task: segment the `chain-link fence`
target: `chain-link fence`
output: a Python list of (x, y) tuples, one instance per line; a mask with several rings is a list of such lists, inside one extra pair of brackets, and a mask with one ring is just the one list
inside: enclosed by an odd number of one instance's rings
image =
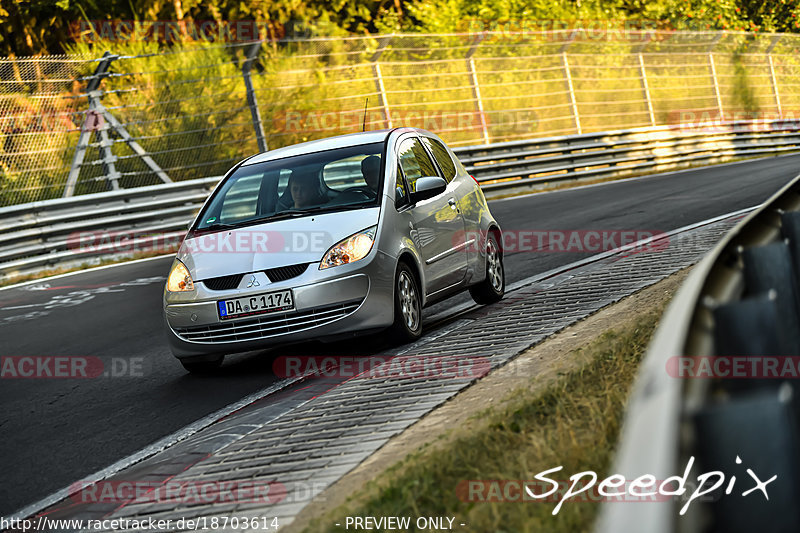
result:
[(114, 49), (99, 57), (60, 56), (0, 59), (0, 205), (219, 175), (237, 161), (257, 151), (338, 134), (405, 125), (422, 127), (436, 132), (454, 146), (646, 126), (749, 119), (797, 118), (800, 99), (800, 36), (705, 32), (640, 31), (585, 33), (567, 30), (559, 32), (483, 33), (436, 35), (414, 34), (251, 43), (186, 45), (159, 52), (115, 56)]

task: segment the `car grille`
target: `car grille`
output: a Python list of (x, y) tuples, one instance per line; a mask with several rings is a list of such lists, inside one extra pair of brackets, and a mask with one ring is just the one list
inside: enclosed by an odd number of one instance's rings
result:
[(265, 270), (265, 272), (270, 281), (275, 282), (284, 281), (298, 276), (305, 272), (309, 264), (310, 263), (304, 263), (300, 264), (292, 265), (269, 269)]
[(268, 314), (255, 318), (209, 325), (174, 328), (175, 333), (184, 340), (197, 342), (214, 343), (223, 343), (264, 339), (276, 336), (300, 331), (329, 323), (353, 313), (360, 305), (361, 301), (331, 305), (298, 312)]
[[(271, 282), (278, 282), (283, 281), (297, 277), (306, 271), (310, 263), (303, 263), (301, 264), (291, 265), (269, 269), (264, 271)], [(235, 274), (224, 276), (203, 280), (203, 282), (208, 289), (216, 291), (227, 290), (237, 288), (242, 278), (246, 274)]]
[(228, 290), (237, 288), (244, 274), (233, 274), (235, 275), (230, 275), (203, 280), (203, 282), (208, 289), (217, 291), (222, 290)]

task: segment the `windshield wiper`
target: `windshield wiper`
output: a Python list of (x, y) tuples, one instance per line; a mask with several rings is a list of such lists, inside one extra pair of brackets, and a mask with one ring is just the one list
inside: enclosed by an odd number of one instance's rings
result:
[(375, 200), (369, 200), (356, 203), (351, 203), (334, 206), (338, 209), (349, 210), (358, 209), (366, 207), (375, 207)]
[(263, 218), (253, 220), (259, 222), (264, 222), (286, 218), (292, 218), (304, 216), (317, 213), (332, 212), (352, 208), (353, 206), (345, 204), (343, 205), (325, 205), (302, 209), (295, 208), (279, 212)]
[(331, 207), (329, 206), (318, 206), (302, 209), (298, 209), (294, 208), (276, 213), (279, 215), (285, 214), (290, 215), (303, 215), (311, 213), (318, 212)]
[(265, 222), (289, 218), (295, 218), (318, 212), (323, 208), (317, 206), (316, 208), (300, 209), (295, 209), (283, 211), (264, 217), (253, 219), (247, 222)]
[(218, 231), (225, 230), (236, 229), (239, 225), (220, 223), (216, 223), (203, 227), (199, 227), (192, 231), (195, 233), (201, 233)]

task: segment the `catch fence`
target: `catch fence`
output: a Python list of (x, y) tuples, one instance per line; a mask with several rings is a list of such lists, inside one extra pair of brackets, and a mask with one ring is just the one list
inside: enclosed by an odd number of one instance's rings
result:
[(701, 122), (797, 120), (800, 101), (800, 36), (721, 32), (638, 31), (587, 33), (568, 30), (545, 32), (482, 32), (440, 35), (411, 34), (222, 44), (194, 43), (159, 49), (156, 43), (113, 43), (105, 54), (0, 59), (0, 206), (221, 175), (239, 160), (255, 152), (337, 134), (405, 125), (422, 127), (438, 133), (453, 146), (470, 146), (541, 137), (666, 125), (694, 129)]

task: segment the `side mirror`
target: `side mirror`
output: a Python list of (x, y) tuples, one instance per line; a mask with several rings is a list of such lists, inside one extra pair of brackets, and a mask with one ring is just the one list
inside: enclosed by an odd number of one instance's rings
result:
[(419, 177), (415, 184), (416, 190), (413, 194), (413, 200), (418, 201), (431, 198), (441, 194), (445, 191), (447, 184), (443, 178), (435, 176)]

